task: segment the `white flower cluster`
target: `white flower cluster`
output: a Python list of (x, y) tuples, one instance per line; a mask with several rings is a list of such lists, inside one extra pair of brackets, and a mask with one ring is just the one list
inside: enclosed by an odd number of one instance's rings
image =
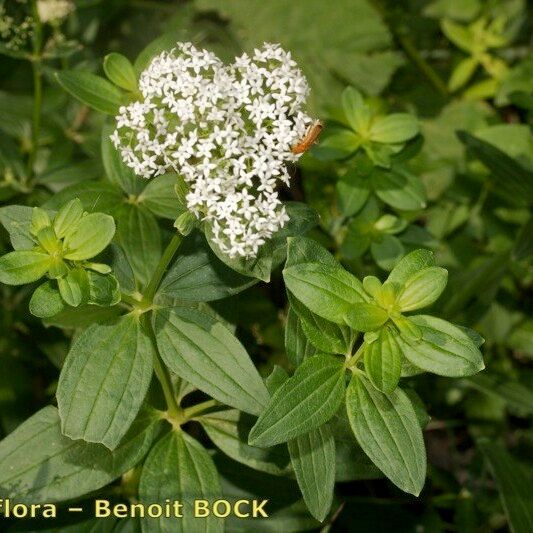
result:
[(9, 50), (13, 51), (17, 51), (25, 47), (28, 43), (33, 33), (34, 22), (32, 17), (28, 16), (21, 20), (15, 20), (15, 17), (8, 15), (4, 5), (0, 5), (0, 39), (2, 45)]
[(312, 120), (302, 111), (309, 89), (306, 80), (289, 54), (278, 45), (266, 44), (250, 57), (244, 54), (227, 67), (211, 52), (196, 49), (189, 43), (178, 43), (175, 49), (156, 56), (140, 77), (139, 86), (143, 99), (120, 108), (116, 129), (111, 138), (126, 164), (142, 177), (149, 178), (170, 171), (178, 172), (188, 185), (187, 206), (195, 215), (210, 224), (215, 241), (222, 251), (232, 257), (255, 257), (260, 246), (285, 224), (288, 217), (278, 197), (276, 185), (280, 181), (288, 184), (289, 178), (284, 162), (297, 160), (299, 156), (292, 153), (290, 148), (303, 138)]
[(37, 0), (37, 9), (39, 16), (41, 22), (45, 23), (53, 21), (58, 21), (68, 16), (71, 12), (75, 10), (75, 4), (70, 0)]

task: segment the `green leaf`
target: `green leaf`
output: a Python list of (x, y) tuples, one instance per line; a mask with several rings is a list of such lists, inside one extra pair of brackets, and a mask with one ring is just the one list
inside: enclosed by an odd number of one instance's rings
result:
[(316, 351), (316, 349), (314, 345), (310, 343), (303, 330), (302, 321), (294, 310), (292, 304), (289, 308), (285, 328), (285, 348), (287, 357), (293, 366), (297, 367), (306, 359), (314, 355)]
[(364, 366), (370, 380), (375, 387), (386, 394), (392, 393), (397, 386), (400, 378), (402, 365), (402, 354), (397, 339), (397, 335), (391, 327), (384, 327), (380, 332), (378, 338), (373, 342), (365, 346), (364, 353)]
[(69, 71), (63, 70), (55, 74), (57, 80), (62, 87), (68, 92), (83, 103), (105, 114), (116, 115), (123, 102), (122, 92), (112, 84), (106, 80), (89, 72)]
[(369, 131), (372, 116), (370, 107), (365, 102), (360, 92), (356, 89), (352, 87), (347, 87), (342, 94), (341, 100), (343, 109), (347, 122), (354, 131), (363, 135), (365, 133)]
[(430, 250), (422, 249), (418, 249), (408, 254), (400, 260), (388, 276), (387, 281), (401, 287), (406, 283), (408, 279), (419, 271), (425, 268), (434, 266), (435, 264), (434, 254)]
[(32, 214), (30, 226), (30, 230), (31, 234), (35, 236), (39, 234), (40, 231), (51, 226), (51, 222), (50, 217), (47, 212), (43, 209), (35, 206), (32, 210)]
[(524, 416), (533, 414), (533, 391), (525, 385), (508, 377), (489, 373), (486, 371), (475, 376), (470, 377), (466, 379), (466, 383), (471, 387), (483, 393), (504, 401), (513, 414)]
[(379, 94), (388, 83), (392, 74), (401, 63), (398, 55), (388, 50), (390, 43), (390, 34), (374, 8), (365, 0), (340, 0), (333, 11), (320, 0), (307, 0), (303, 11), (297, 3), (288, 5), (285, 0), (271, 0), (264, 2), (257, 0), (235, 0), (228, 2), (221, 0), (201, 0), (197, 7), (202, 10), (218, 10), (224, 19), (231, 21), (232, 32), (239, 37), (239, 43), (242, 48), (251, 50), (266, 42), (279, 42), (287, 50), (292, 52), (313, 88), (311, 104), (324, 106), (339, 98), (346, 85), (351, 84), (370, 94)]
[(401, 389), (397, 388), (388, 396), (380, 392), (362, 375), (354, 375), (349, 385), (346, 397), (347, 410), (350, 424), (358, 442), (364, 451), (378, 468), (400, 489), (417, 496), (423, 488), (426, 472), (426, 455), (422, 431), (413, 407), (408, 397)]
[(141, 461), (149, 449), (160, 428), (161, 420), (153, 410), (141, 412), (118, 447), (113, 452), (99, 444), (88, 443), (81, 440), (74, 441), (62, 435), (59, 416), (56, 407), (47, 406), (36, 413), (0, 442), (0, 496), (12, 498), (20, 503), (51, 502), (72, 500), (102, 488), (129, 470)]
[(364, 276), (362, 283), (365, 292), (371, 296), (379, 303), (381, 298), (386, 295), (386, 291), (383, 287), (383, 285), (377, 277), (373, 276)]
[(88, 271), (89, 293), (88, 303), (101, 306), (112, 306), (118, 304), (121, 299), (120, 287), (117, 279), (112, 274), (101, 274), (97, 272)]
[(37, 240), (41, 248), (43, 248), (49, 255), (53, 256), (60, 251), (60, 243), (56, 236), (52, 227), (48, 226), (48, 227), (43, 228), (36, 234)]
[(40, 318), (46, 318), (51, 317), (61, 312), (65, 308), (65, 304), (57, 288), (52, 281), (46, 281), (35, 290), (29, 302), (29, 309), (32, 314)]
[(211, 533), (224, 531), (223, 520), (211, 514), (206, 519), (194, 516), (194, 500), (204, 499), (210, 502), (221, 498), (222, 493), (217, 471), (212, 459), (200, 443), (178, 428), (170, 432), (157, 442), (150, 452), (143, 465), (139, 485), (139, 500), (147, 504), (159, 503), (164, 505), (166, 500), (179, 500), (183, 505), (183, 518), (177, 519), (173, 517), (146, 518), (143, 524), (143, 531), (151, 531), (155, 529), (160, 532), (182, 532), (203, 531)]
[(295, 374), (277, 390), (262, 413), (249, 435), (249, 443), (254, 446), (269, 446), (287, 441), (321, 426), (331, 418), (338, 408), (344, 395), (344, 367), (339, 359), (326, 355), (315, 355), (301, 364), (296, 370)]
[(341, 245), (340, 250), (344, 258), (349, 259), (357, 259), (365, 254), (371, 244), (371, 237), (369, 233), (363, 233), (359, 231), (357, 217), (350, 221), (347, 227), (347, 230)]
[(89, 259), (97, 255), (106, 248), (111, 241), (115, 233), (115, 223), (112, 216), (101, 213), (92, 213), (83, 217), (78, 224), (69, 231), (64, 240), (64, 247), (67, 252), (63, 255), (66, 259), (78, 261)]
[(103, 68), (105, 73), (109, 80), (122, 89), (132, 92), (137, 91), (137, 76), (130, 61), (124, 56), (118, 53), (111, 53), (104, 57)]
[(527, 159), (531, 160), (531, 147), (530, 128), (526, 124), (512, 123), (504, 123), (502, 124), (495, 124), (476, 131), (476, 137), (494, 146), (513, 158), (518, 160), (522, 159), (527, 165)]
[(391, 170), (377, 169), (372, 173), (371, 179), (376, 194), (381, 200), (395, 209), (406, 210), (418, 210), (426, 207), (426, 193), (422, 181), (416, 176), (405, 170), (395, 168)]
[(530, 216), (526, 223), (523, 225), (518, 234), (513, 249), (513, 256), (518, 262), (529, 258), (533, 253), (533, 216)]
[(402, 361), (402, 378), (409, 378), (413, 376), (417, 376), (424, 373), (424, 370), (421, 369), (412, 364), (404, 357)]
[(169, 219), (174, 221), (180, 214), (184, 212), (184, 206), (180, 204), (179, 199), (175, 191), (175, 186), (178, 180), (178, 176), (173, 173), (167, 173), (156, 177), (150, 180), (147, 185), (139, 196), (138, 201), (149, 209), (153, 213), (157, 216), (164, 218)]
[(415, 323), (412, 319), (412, 317), (407, 317), (403, 315), (394, 313), (390, 316), (394, 324), (398, 328), (401, 338), (409, 342), (418, 343), (422, 338), (422, 331)]
[(337, 196), (340, 212), (347, 217), (352, 216), (360, 210), (366, 202), (370, 193), (370, 184), (368, 179), (360, 177), (356, 171), (348, 171), (337, 183)]
[(0, 222), (9, 234), (10, 240), (12, 245), (15, 250), (27, 250), (35, 247), (35, 242), (30, 232), (30, 226), (33, 211), (31, 207), (16, 205), (11, 205), (0, 208)]
[(270, 394), (271, 395), (275, 393), (279, 387), (289, 379), (289, 375), (280, 365), (275, 365), (272, 371), (265, 380), (265, 384)]
[(238, 293), (256, 283), (256, 281), (229, 268), (213, 253), (202, 234), (196, 231), (184, 240), (179, 249), (179, 254), (172, 264), (162, 281), (157, 293), (158, 297), (174, 299), (192, 302), (206, 302), (221, 299)]
[(458, 2), (455, 0), (436, 0), (426, 5), (423, 9), (422, 14), (426, 17), (441, 19), (446, 17), (455, 20), (469, 22), (478, 15), (481, 8), (481, 4), (480, 0), (462, 0)]
[(116, 215), (117, 225), (117, 232), (116, 241), (122, 248), (133, 271), (137, 280), (143, 285), (147, 284), (158, 263), (162, 253), (161, 231), (154, 215), (145, 207), (141, 205), (133, 205), (125, 204)]
[(54, 219), (53, 228), (55, 233), (58, 238), (62, 238), (69, 232), (70, 228), (77, 225), (80, 221), (83, 215), (83, 206), (79, 198), (75, 198), (66, 204), (59, 210)]
[(284, 202), (284, 206), (287, 214), (289, 216), (289, 220), (284, 227), (274, 234), (271, 240), (272, 250), (272, 267), (273, 269), (280, 265), (286, 260), (288, 244), (291, 239), (297, 236), (304, 235), (319, 224), (319, 217), (316, 211), (311, 207), (306, 204), (299, 202)]
[(120, 189), (107, 181), (97, 180), (92, 180), (68, 186), (52, 196), (43, 206), (50, 209), (60, 209), (67, 203), (78, 198), (81, 202), (85, 211), (90, 212), (103, 212), (111, 214), (124, 202), (125, 198)]
[(87, 272), (81, 268), (70, 269), (67, 275), (58, 279), (58, 285), (61, 296), (66, 303), (71, 306), (76, 307), (83, 303), (86, 303), (89, 297), (89, 280)]
[(485, 257), (480, 257), (469, 267), (460, 271), (454, 276), (453, 282), (449, 282), (445, 295), (442, 301), (442, 313), (447, 317), (452, 317), (456, 315), (466, 308), (471, 301), (479, 301), (486, 294), (493, 294), (504, 278), (510, 264), (510, 260), (509, 251)]
[(177, 307), (159, 311), (155, 314), (154, 325), (159, 350), (164, 361), (171, 370), (198, 388), (221, 402), (249, 413), (257, 415), (261, 412), (268, 401), (269, 396), (261, 378), (246, 351), (235, 336), (221, 323), (206, 313), (198, 310)]
[(91, 272), (97, 273), (105, 275), (109, 274), (112, 272), (112, 268), (108, 265), (103, 263), (89, 262), (85, 262), (87, 263), (84, 263), (84, 267)]
[(461, 60), (455, 67), (448, 82), (448, 87), (451, 92), (454, 92), (466, 84), (471, 78), (479, 65), (479, 60), (475, 57), (468, 57)]
[(315, 314), (310, 311), (300, 302), (288, 292), (291, 307), (298, 316), (301, 322), (303, 333), (313, 346), (322, 352), (327, 353), (336, 353), (345, 354), (350, 350), (352, 343), (352, 336), (348, 327), (328, 321)]
[(178, 26), (164, 33), (148, 43), (145, 48), (143, 48), (134, 61), (134, 68), (137, 74), (141, 74), (149, 65), (153, 58), (158, 55), (163, 51), (167, 52), (175, 48), (176, 42), (184, 40), (185, 33), (182, 24), (191, 24), (191, 18), (189, 13), (182, 9), (180, 13), (183, 17)]
[(374, 228), (383, 234), (387, 234), (394, 235), (399, 233), (406, 229), (407, 225), (407, 221), (405, 220), (390, 214), (384, 214), (374, 223)]
[(435, 302), (440, 296), (446, 287), (448, 274), (447, 270), (439, 267), (428, 267), (417, 272), (409, 277), (406, 281), (402, 290), (398, 296), (397, 302), (402, 312), (410, 311), (428, 306)]
[(233, 409), (205, 415), (198, 419), (208, 436), (219, 449), (231, 458), (256, 470), (279, 476), (286, 475), (290, 470), (289, 457), (285, 445), (279, 445), (268, 448), (260, 448), (248, 445), (248, 434), (255, 421), (253, 417)]
[(283, 275), (286, 286), (294, 296), (314, 313), (330, 321), (343, 324), (343, 319), (355, 302), (363, 302), (368, 299), (363, 290), (361, 283), (351, 274), (345, 270), (340, 265), (332, 266), (315, 263), (302, 263), (284, 269)]
[(287, 260), (285, 266), (287, 268), (298, 264), (315, 262), (323, 264), (327, 266), (334, 267), (339, 266), (333, 255), (317, 242), (310, 238), (298, 236), (290, 238), (288, 240)]
[(494, 180), (493, 192), (501, 196), (508, 201), (515, 205), (525, 205), (529, 206), (533, 204), (533, 171), (525, 167), (505, 153), (491, 144), (476, 137), (471, 135), (465, 131), (459, 131), (457, 134), (459, 138), (466, 146), (492, 173)]
[(401, 149), (403, 145), (401, 144), (387, 144), (368, 141), (362, 145), (366, 154), (376, 167), (377, 169), (381, 168), (390, 169), (393, 162), (393, 158)]
[(512, 533), (527, 533), (533, 530), (533, 494), (531, 490), (531, 482), (524, 471), (524, 467), (518, 463), (514, 459), (501, 445), (484, 439), (477, 442), (478, 447), (482, 452), (486, 459), (497, 483), (503, 506), (508, 519), (509, 527)]
[(370, 245), (375, 232), (375, 224), (378, 219), (380, 210), (378, 203), (374, 197), (370, 197), (362, 209), (355, 217), (351, 219), (347, 226), (345, 236), (341, 246), (341, 251), (344, 257), (351, 259), (355, 259), (361, 256), (366, 252)]
[(46, 325), (51, 325), (67, 329), (85, 328), (93, 324), (105, 324), (117, 319), (123, 313), (124, 309), (118, 306), (108, 307), (103, 307), (92, 305), (84, 305), (76, 308), (66, 308), (58, 314), (44, 320)]
[(444, 18), (441, 22), (441, 28), (446, 37), (462, 50), (468, 53), (472, 52), (475, 45), (474, 38), (471, 32), (464, 26), (453, 21), (448, 18)]
[(406, 113), (397, 113), (382, 117), (379, 117), (374, 120), (370, 129), (370, 139), (375, 142), (391, 144), (398, 143), (402, 143), (416, 136), (419, 132), (419, 128), (418, 123), (415, 117)]
[(328, 426), (325, 425), (287, 442), (292, 465), (304, 499), (312, 515), (318, 520), (322, 522), (330, 510), (333, 498), (333, 492), (335, 481), (335, 444), (333, 436)]
[(261, 246), (256, 257), (250, 258), (239, 257), (231, 258), (225, 253), (220, 248), (214, 239), (213, 233), (210, 224), (205, 224), (205, 235), (210, 246), (215, 255), (224, 263), (234, 270), (243, 275), (261, 280), (266, 282), (270, 281), (270, 277), (273, 263), (272, 250), (272, 242), (267, 242)]
[(335, 477), (337, 482), (342, 482), (360, 480), (365, 480), (383, 478), (383, 474), (379, 470), (366, 455), (358, 444), (346, 418), (346, 427), (348, 431), (344, 429), (341, 436), (335, 433), (336, 473)]
[(35, 251), (20, 250), (12, 252), (0, 257), (0, 282), (10, 285), (21, 285), (33, 282), (39, 279), (46, 274), (51, 264), (51, 259), (49, 255), (44, 253)]
[(470, 328), (463, 326), (457, 326), (466, 334), (467, 334), (474, 344), (479, 348), (484, 344), (485, 340), (478, 332)]
[(126, 193), (135, 197), (139, 196), (147, 185), (147, 180), (137, 176), (122, 160), (121, 156), (114, 146), (110, 139), (114, 129), (114, 124), (105, 124), (102, 130), (101, 147), (102, 159), (107, 179), (113, 184), (119, 187)]
[(109, 255), (113, 273), (117, 277), (121, 291), (130, 294), (135, 293), (137, 289), (133, 272), (124, 252), (118, 245), (112, 243), (108, 250)]
[(260, 247), (258, 255), (253, 258), (246, 258), (240, 257), (232, 258), (222, 251), (215, 241), (210, 224), (204, 224), (205, 234), (210, 247), (219, 259), (234, 270), (246, 276), (266, 281), (270, 280), (271, 271), (285, 260), (288, 240), (293, 236), (303, 234), (316, 225), (318, 221), (317, 213), (307, 205), (297, 202), (286, 202), (284, 206), (289, 217), (288, 223), (268, 241)]
[(354, 330), (362, 332), (372, 331), (379, 328), (388, 320), (389, 316), (387, 312), (381, 307), (372, 303), (361, 302), (352, 305), (344, 318), (345, 322)]
[(151, 380), (153, 349), (150, 340), (142, 329), (138, 320), (132, 315), (126, 315), (113, 324), (103, 325), (93, 324), (77, 337), (69, 352), (59, 379), (57, 394), (58, 407), (62, 422), (62, 432), (70, 438), (102, 443), (110, 449), (115, 449), (137, 415)]
[(420, 427), (424, 430), (427, 426), (431, 419), (426, 409), (426, 407), (423, 401), (414, 389), (410, 388), (406, 388), (404, 391), (408, 397), (412, 404), (416, 414)]
[(326, 131), (318, 146), (313, 149), (313, 155), (318, 159), (324, 161), (329, 161), (343, 159), (348, 157), (358, 150), (362, 142), (361, 136), (351, 130), (344, 128), (331, 128)]
[(86, 159), (84, 160), (66, 163), (58, 167), (53, 167), (37, 177), (37, 182), (56, 193), (68, 187), (76, 184), (85, 183), (99, 179), (103, 173), (102, 165), (100, 159)]
[(404, 247), (399, 239), (395, 236), (384, 233), (379, 236), (379, 239), (373, 242), (370, 247), (372, 256), (380, 268), (389, 271), (393, 269), (400, 259), (405, 253)]
[(408, 318), (422, 331), (422, 339), (418, 340), (405, 339), (402, 335), (398, 339), (401, 350), (406, 358), (417, 367), (436, 374), (451, 377), (461, 377), (473, 375), (484, 368), (484, 364), (481, 352), (472, 340), (463, 330), (444, 320), (426, 315), (416, 315)]

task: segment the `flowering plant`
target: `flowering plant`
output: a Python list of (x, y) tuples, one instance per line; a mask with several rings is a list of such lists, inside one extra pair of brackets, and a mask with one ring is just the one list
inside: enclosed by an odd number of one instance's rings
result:
[[(9, 532), (11, 521), (37, 515), (14, 529), (129, 529), (137, 531), (360, 530), (393, 528), (395, 512), (406, 529), (492, 530), (508, 521), (514, 532), (530, 522), (526, 476), (503, 447), (482, 437), (500, 435), (527, 449), (522, 433), (532, 408), (527, 384), (530, 329), (527, 299), (519, 292), (531, 284), (531, 204), (533, 200), (529, 127), (524, 123), (531, 107), (527, 60), (512, 66), (512, 16), (490, 8), (457, 16), (452, 2), (432, 2), (423, 16), (439, 18), (420, 42), (437, 32), (435, 55), (417, 49), (399, 23), (402, 15), (398, 7), (378, 11), (364, 0), (341, 0), (334, 11), (319, 0), (287, 3), (282, 0), (199, 0), (178, 6), (165, 2), (72, 2), (65, 0), (19, 0), (0, 6), (0, 53), (7, 56), (8, 85), (0, 93), (0, 291), (4, 299), (0, 327), (0, 360), (7, 370), (0, 380), (0, 505)], [(170, 30), (147, 45), (145, 35), (164, 22)], [(34, 97), (14, 94), (30, 80)], [(480, 84), (487, 101), (467, 101), (480, 92)], [(440, 79), (445, 66), (451, 78), (448, 84)], [(13, 20), (22, 28), (14, 40)], [(96, 50), (111, 50), (102, 60)]]
[(195, 49), (190, 43), (178, 43), (175, 49), (158, 55), (140, 76), (139, 85), (141, 99), (119, 109), (116, 128), (111, 138), (125, 163), (139, 176), (149, 178), (174, 170), (184, 181), (187, 192), (183, 193), (187, 209), (199, 219), (208, 222), (214, 243), (229, 257), (256, 257), (260, 246), (287, 223), (288, 217), (275, 190), (278, 182), (289, 184), (289, 175), (284, 164), (299, 159), (290, 150), (304, 135), (312, 120), (301, 110), (309, 89), (305, 79), (289, 54), (276, 45), (266, 45), (250, 57), (245, 53), (227, 67), (212, 53)]

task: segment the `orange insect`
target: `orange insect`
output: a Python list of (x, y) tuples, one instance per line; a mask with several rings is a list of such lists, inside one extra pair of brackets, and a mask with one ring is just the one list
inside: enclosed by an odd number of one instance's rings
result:
[(319, 135), (323, 128), (323, 124), (319, 121), (315, 121), (312, 125), (310, 125), (303, 139), (299, 141), (296, 145), (291, 148), (291, 152), (294, 154), (299, 154), (303, 153), (309, 149), (317, 139)]

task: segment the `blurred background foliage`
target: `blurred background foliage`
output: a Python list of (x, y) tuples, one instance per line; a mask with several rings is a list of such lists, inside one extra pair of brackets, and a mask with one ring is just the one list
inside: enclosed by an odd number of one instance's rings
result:
[[(486, 371), (475, 377), (455, 381), (426, 374), (410, 378), (432, 414), (425, 433), (430, 460), (429, 481), (419, 499), (404, 495), (380, 479), (337, 484), (337, 512), (325, 530), (466, 531), (533, 531), (533, 510), (519, 504), (532, 502), (533, 448), (533, 317), (533, 225), (531, 218), (533, 179), (533, 93), (532, 18), (525, 0), (336, 0), (206, 0), (184, 1), (120, 0), (78, 0), (67, 18), (43, 26), (42, 61), (36, 62), (32, 49), (36, 42), (26, 19), (31, 16), (30, 0), (8, 0), (0, 3), (0, 203), (40, 205), (63, 188), (104, 176), (99, 143), (104, 118), (68, 96), (54, 80), (54, 71), (68, 68), (101, 72), (102, 57), (114, 50), (144, 66), (150, 53), (142, 50), (170, 46), (178, 40), (192, 41), (228, 59), (265, 41), (278, 42), (291, 51), (310, 80), (313, 112), (326, 122), (323, 144), (336, 126), (342, 123), (341, 93), (346, 86), (354, 86), (374, 110), (412, 113), (419, 118), (421, 134), (408, 142), (401, 164), (405, 183), (397, 198), (375, 190), (361, 203), (349, 172), (364, 172), (365, 157), (328, 156), (320, 144), (302, 159), (285, 198), (309, 202), (322, 217), (313, 236), (334, 251), (347, 268), (362, 276), (390, 269), (397, 257), (418, 246), (434, 249), (439, 263), (450, 271), (449, 287), (438, 303), (440, 315), (475, 329), (483, 336)], [(0, 321), (0, 436), (5, 436), (33, 412), (53, 400), (58, 372), (75, 329), (44, 327), (26, 311), (31, 290), (1, 286)], [(266, 376), (274, 364), (288, 365), (284, 350), (285, 294), (279, 273), (269, 285), (263, 284), (214, 305), (222, 316), (237, 324), (239, 336)], [(285, 480), (236, 466), (218, 452), (216, 457), (228, 495), (243, 493), (283, 499), (284, 505), (266, 527), (282, 531), (301, 531), (317, 528), (299, 500), (297, 489)], [(34, 117), (35, 74), (43, 81), (41, 119)], [(0, 230), (0, 254), (10, 249), (6, 232)]]

